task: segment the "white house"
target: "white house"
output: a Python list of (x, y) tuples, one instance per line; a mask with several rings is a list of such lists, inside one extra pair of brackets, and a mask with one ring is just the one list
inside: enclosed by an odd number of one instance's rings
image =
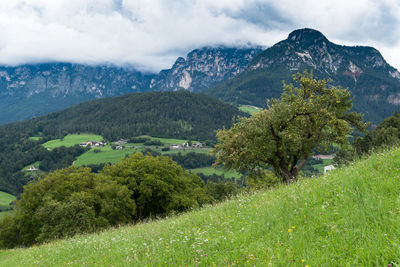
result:
[(326, 165), (328, 166), (324, 166), (324, 173), (326, 173), (327, 172), (335, 169), (334, 165)]
[(38, 171), (38, 170), (35, 166), (31, 166), (26, 170), (31, 171)]

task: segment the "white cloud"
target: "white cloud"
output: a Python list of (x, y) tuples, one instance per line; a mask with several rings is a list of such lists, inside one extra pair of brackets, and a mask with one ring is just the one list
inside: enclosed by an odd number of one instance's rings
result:
[(119, 65), (132, 64), (146, 70), (157, 71), (171, 66), (175, 59), (193, 49), (206, 45), (238, 45), (250, 42), (263, 45), (271, 45), (287, 36), (290, 31), (297, 28), (310, 27), (320, 30), (330, 39), (355, 44), (373, 44), (378, 50), (383, 49), (389, 63), (400, 67), (400, 58), (391, 54), (398, 51), (400, 4), (395, 0), (324, 1), (308, 0), (301, 1), (287, 0), (276, 1), (270, 0), (183, 0), (177, 1), (153, 0), (14, 0), (12, 1), (0, 1), (0, 64), (16, 64), (47, 61), (66, 61), (95, 64), (100, 63), (111, 63)]

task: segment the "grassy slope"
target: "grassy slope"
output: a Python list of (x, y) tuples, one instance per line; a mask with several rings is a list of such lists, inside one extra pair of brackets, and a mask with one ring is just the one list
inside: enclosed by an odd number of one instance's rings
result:
[(215, 169), (217, 168), (211, 167), (202, 167), (204, 168), (199, 168), (191, 169), (189, 170), (193, 173), (202, 173), (206, 175), (211, 175), (215, 174), (219, 175), (223, 175), (227, 178), (239, 178), (243, 175), (233, 170)]
[[(0, 191), (0, 206), (3, 207), (9, 207), (10, 202), (14, 201), (16, 198), (16, 197), (12, 195), (5, 192)], [(11, 213), (11, 211), (2, 211), (4, 212), (0, 212), (0, 218), (6, 215)]]
[(73, 146), (82, 142), (91, 141), (99, 141), (103, 140), (103, 137), (98, 135), (90, 134), (69, 134), (62, 139), (58, 139), (49, 141), (43, 144), (43, 146), (49, 149), (53, 149), (57, 147), (65, 146), (68, 147)]
[(269, 262), (274, 266), (385, 266), (389, 263), (400, 263), (400, 188), (398, 178), (400, 174), (400, 151), (393, 151), (372, 156), (347, 168), (333, 171), (319, 178), (302, 180), (288, 186), (284, 186), (250, 195), (243, 195), (213, 207), (208, 207), (182, 215), (129, 227), (123, 227), (92, 235), (86, 235), (31, 248), (0, 251), (0, 266), (89, 266), (155, 266), (176, 264), (182, 266), (213, 266), (238, 266), (249, 265), (266, 266)]
[(16, 197), (12, 195), (5, 192), (0, 191), (0, 205), (9, 205), (10, 202), (16, 199)]
[(249, 114), (253, 114), (258, 112), (262, 109), (260, 108), (255, 106), (247, 105), (239, 105), (239, 110), (245, 112)]

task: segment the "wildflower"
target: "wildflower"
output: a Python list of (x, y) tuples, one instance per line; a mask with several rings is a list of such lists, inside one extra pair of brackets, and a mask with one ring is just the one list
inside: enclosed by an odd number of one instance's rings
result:
[(288, 229), (289, 234), (292, 230), (293, 229)]
[(305, 261), (306, 260), (302, 259), (301, 262), (304, 263)]
[(297, 227), (293, 226), (291, 227), (294, 229)]

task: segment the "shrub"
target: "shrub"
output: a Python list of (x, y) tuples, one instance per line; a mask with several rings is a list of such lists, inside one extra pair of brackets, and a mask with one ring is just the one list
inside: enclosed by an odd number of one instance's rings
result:
[(24, 187), (24, 191), (21, 195), (21, 199), (16, 202), (15, 209), (15, 215), (1, 221), (0, 226), (8, 222), (11, 226), (7, 229), (0, 230), (0, 244), (7, 248), (6, 241), (11, 236), (16, 237), (12, 245), (30, 245), (35, 243), (85, 232), (91, 232), (112, 225), (130, 222), (135, 217), (136, 206), (127, 187), (100, 175), (92, 174), (89, 168), (82, 168), (70, 167), (49, 174), (43, 178)]
[(120, 184), (126, 186), (133, 192), (132, 196), (137, 206), (137, 219), (165, 215), (173, 211), (181, 212), (201, 205), (212, 200), (206, 193), (204, 186), (204, 182), (197, 176), (185, 171), (176, 163), (171, 158), (160, 156), (154, 157), (148, 154), (137, 153), (117, 164), (105, 166), (101, 174), (114, 180)]

